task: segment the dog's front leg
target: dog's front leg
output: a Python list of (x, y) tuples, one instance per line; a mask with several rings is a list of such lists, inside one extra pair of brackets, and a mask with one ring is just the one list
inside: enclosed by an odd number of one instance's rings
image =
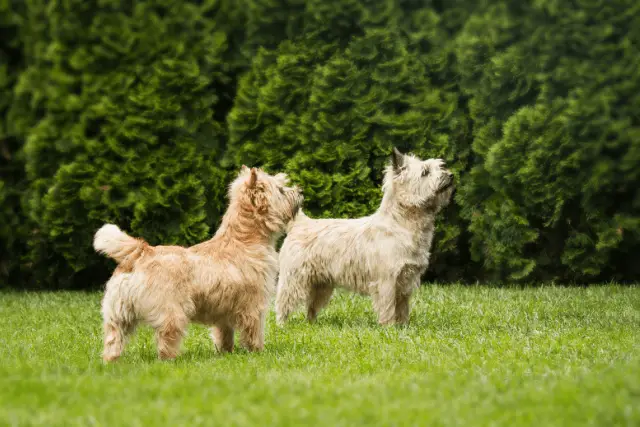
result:
[(378, 316), (378, 320), (379, 324), (384, 326), (393, 324), (395, 320), (396, 296), (396, 289), (394, 281), (388, 280), (390, 281), (379, 282), (373, 297), (374, 308)]
[(410, 294), (397, 293), (396, 297), (395, 312), (395, 320), (397, 324), (407, 324), (409, 321), (409, 316), (410, 308), (409, 306)]
[(396, 284), (395, 320), (397, 324), (406, 324), (409, 322), (410, 312), (410, 299), (414, 290), (419, 288), (420, 280), (420, 276), (418, 275), (409, 279), (405, 282), (400, 282)]
[(188, 323), (188, 318), (182, 312), (167, 313), (164, 318), (155, 329), (159, 358), (163, 360), (170, 360), (176, 358), (180, 349), (180, 345)]

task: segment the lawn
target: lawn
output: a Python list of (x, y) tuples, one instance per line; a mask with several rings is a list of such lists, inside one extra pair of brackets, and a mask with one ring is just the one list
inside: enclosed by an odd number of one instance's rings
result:
[(0, 425), (100, 425), (107, 426), (188, 425), (321, 425), (330, 426), (381, 425), (477, 425), (586, 426), (640, 425), (640, 287), (598, 286), (587, 288), (540, 287), (524, 288), (426, 286), (414, 297), (411, 324), (403, 329), (378, 327), (368, 299), (339, 292), (314, 326), (307, 324), (300, 312), (283, 330), (275, 326), (273, 313), (269, 313), (265, 352), (254, 355), (241, 350), (229, 355), (216, 355), (205, 328), (191, 325), (181, 356), (174, 362), (158, 362), (150, 329), (141, 328), (118, 363), (105, 366), (101, 361), (100, 293), (0, 293)]

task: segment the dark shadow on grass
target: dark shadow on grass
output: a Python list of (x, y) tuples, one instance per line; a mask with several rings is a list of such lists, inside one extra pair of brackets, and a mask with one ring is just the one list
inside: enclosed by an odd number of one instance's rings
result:
[(145, 364), (168, 363), (181, 363), (202, 362), (211, 361), (212, 363), (227, 358), (242, 357), (240, 358), (253, 357), (266, 353), (270, 353), (278, 346), (273, 342), (267, 344), (262, 352), (251, 352), (236, 344), (232, 353), (221, 353), (213, 348), (197, 347), (199, 348), (183, 348), (176, 359), (164, 361), (160, 360), (155, 352), (153, 353), (145, 351), (137, 355), (136, 359)]
[[(131, 360), (130, 363), (142, 363), (146, 365), (152, 365), (160, 363), (167, 364), (176, 364), (196, 362), (210, 361), (214, 362), (222, 358), (231, 356), (228, 354), (221, 354), (214, 350), (206, 351), (202, 349), (183, 349), (174, 360), (160, 360), (156, 352), (142, 352), (134, 356), (136, 360)], [(236, 349), (231, 355), (241, 352)]]
[(518, 290), (536, 289), (552, 287), (561, 288), (597, 288), (615, 286), (625, 288), (629, 287), (632, 288), (640, 286), (639, 282), (629, 281), (583, 282), (572, 281), (562, 282), (546, 281), (512, 282), (478, 281), (468, 282), (445, 282), (429, 281), (421, 283), (421, 287), (437, 286), (445, 288), (459, 286), (463, 288), (509, 289)]
[[(363, 315), (351, 316), (345, 316), (344, 313), (326, 312), (322, 312), (314, 323), (310, 323), (305, 317), (298, 317), (290, 319), (285, 326), (294, 327), (307, 326), (312, 327), (329, 327), (338, 329), (345, 328), (365, 328), (374, 329), (387, 328), (378, 323), (377, 318), (374, 313), (367, 312)], [(422, 316), (412, 315), (409, 323), (405, 325), (396, 325), (391, 327), (400, 328), (410, 328), (414, 327), (425, 328), (433, 325), (434, 321), (426, 316)]]
[[(311, 326), (328, 326), (333, 328), (360, 327), (372, 328), (376, 329), (381, 327), (373, 316), (365, 315), (367, 316), (352, 316), (346, 317), (336, 313), (321, 313), (318, 317), (315, 323), (312, 323)], [(307, 322), (306, 318), (303, 322)]]
[(352, 328), (358, 328), (379, 329), (392, 328), (408, 330), (415, 329), (430, 329), (435, 327), (436, 325), (448, 323), (448, 318), (443, 320), (438, 316), (432, 315), (432, 316), (413, 310), (409, 321), (407, 324), (388, 326), (383, 326), (379, 325), (376, 316), (368, 313), (364, 316), (352, 317), (346, 317), (342, 316), (338, 313), (332, 314), (322, 314), (319, 316), (316, 324), (320, 326), (327, 326), (338, 329), (347, 327)]

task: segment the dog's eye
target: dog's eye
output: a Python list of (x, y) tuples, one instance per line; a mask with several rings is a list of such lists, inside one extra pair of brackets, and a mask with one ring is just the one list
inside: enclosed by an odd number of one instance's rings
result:
[(280, 192), (280, 193), (284, 195), (285, 193), (285, 191), (283, 187), (278, 187), (278, 188)]
[(429, 172), (429, 170), (430, 169), (426, 168), (424, 169), (423, 169), (422, 173), (422, 177), (424, 177), (428, 176)]

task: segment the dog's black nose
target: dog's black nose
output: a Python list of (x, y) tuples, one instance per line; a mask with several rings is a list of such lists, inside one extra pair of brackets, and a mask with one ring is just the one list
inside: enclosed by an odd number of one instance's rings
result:
[(448, 172), (448, 174), (449, 178), (453, 178), (454, 176), (452, 172)]

